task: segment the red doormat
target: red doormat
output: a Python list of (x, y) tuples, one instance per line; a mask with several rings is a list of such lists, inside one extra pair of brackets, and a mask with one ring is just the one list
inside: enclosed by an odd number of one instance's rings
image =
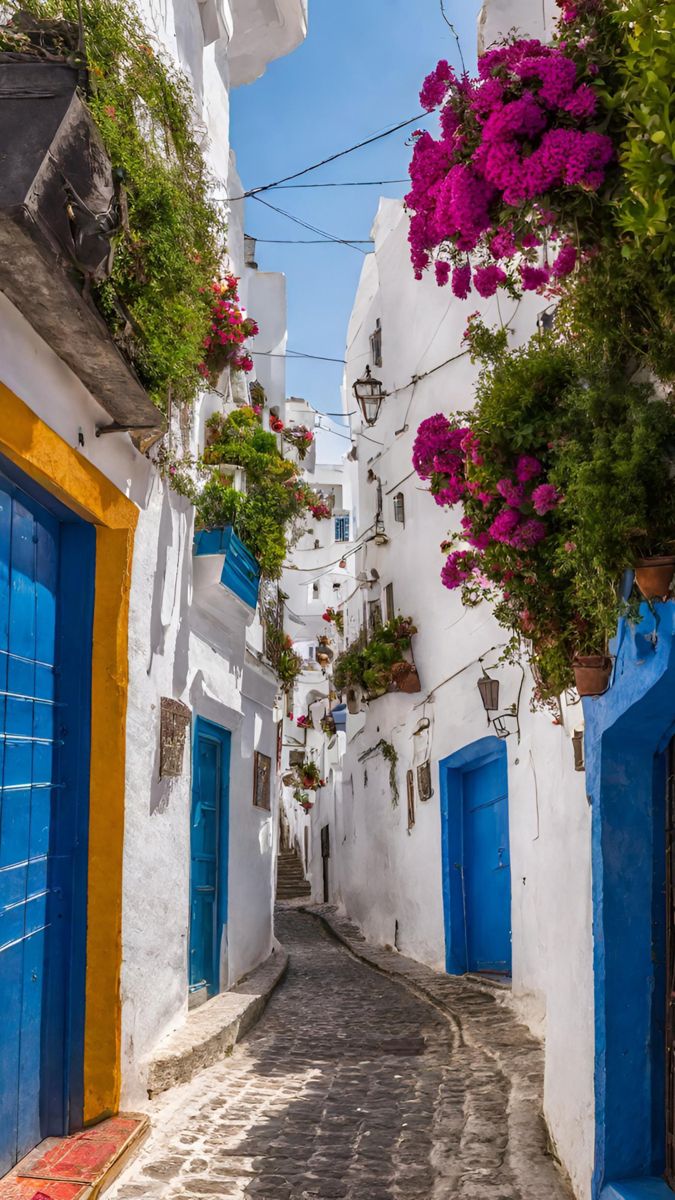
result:
[(148, 1117), (135, 1114), (121, 1114), (68, 1137), (46, 1139), (0, 1181), (0, 1200), (85, 1200), (92, 1188), (97, 1191), (103, 1181), (110, 1182), (121, 1169), (126, 1160), (140, 1144), (149, 1128)]

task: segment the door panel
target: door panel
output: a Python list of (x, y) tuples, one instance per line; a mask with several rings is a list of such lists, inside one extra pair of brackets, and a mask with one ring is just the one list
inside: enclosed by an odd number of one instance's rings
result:
[(191, 838), (191, 896), (189, 962), (189, 986), (191, 993), (205, 992), (211, 996), (219, 990), (219, 953), (223, 926), (227, 919), (227, 880), (229, 733), (213, 724), (198, 720), (194, 739)]
[[(41, 1114), (45, 1087), (63, 1091), (65, 1074), (63, 1036), (58, 1047), (50, 1044), (49, 1031), (55, 1014), (65, 1007), (65, 981), (62, 974), (50, 975), (52, 961), (61, 961), (69, 935), (68, 922), (55, 920), (51, 853), (59, 785), (54, 771), (57, 716), (55, 685), (60, 532), (57, 520), (0, 478), (0, 1008), (2, 1012), (2, 1041), (0, 1057), (0, 1171), (6, 1171), (43, 1137)], [(47, 1077), (46, 1062), (53, 1058), (61, 1064), (57, 1074)]]
[(472, 770), (465, 771), (463, 777), (463, 870), (466, 919), (467, 961), (468, 971), (511, 974), (511, 898), (507, 782), (503, 761), (494, 760)]

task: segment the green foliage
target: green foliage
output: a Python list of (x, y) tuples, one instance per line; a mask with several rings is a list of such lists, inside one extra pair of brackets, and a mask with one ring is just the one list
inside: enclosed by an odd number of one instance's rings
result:
[(208, 426), (210, 440), (203, 457), (204, 465), (213, 469), (218, 464), (238, 465), (246, 469), (247, 489), (245, 495), (235, 491), (216, 469), (195, 499), (198, 524), (207, 528), (231, 523), (240, 538), (259, 561), (263, 575), (271, 580), (280, 577), (286, 557), (293, 524), (305, 512), (304, 495), (295, 485), (295, 466), (281, 456), (275, 436), (261, 428), (259, 417), (252, 408), (245, 406), (226, 415), (216, 414), (209, 419)]
[[(218, 273), (226, 229), (217, 207), (209, 198), (210, 181), (193, 126), (194, 100), (188, 81), (153, 45), (136, 9), (128, 0), (89, 0), (82, 6), (91, 88), (87, 101), (115, 169), (123, 178), (129, 222), (120, 234), (111, 278), (95, 289), (95, 299), (117, 343), (128, 354), (155, 404), (165, 410), (169, 391), (177, 403), (189, 402), (197, 392), (204, 340), (210, 324), (210, 283)], [(77, 23), (78, 0), (26, 0), (24, 7), (41, 17), (63, 16)]]
[(665, 263), (675, 252), (675, 94), (672, 87), (675, 74), (675, 2), (671, 0), (626, 0), (614, 11), (614, 20), (620, 24), (625, 42), (619, 66), (621, 108), (625, 121), (625, 136), (620, 149), (620, 161), (628, 193), (617, 202), (617, 224), (627, 236), (626, 254), (642, 256), (646, 251)]
[(380, 752), (389, 766), (389, 781), (393, 809), (398, 807), (400, 796), (398, 784), (397, 769), (399, 757), (393, 743), (381, 738), (374, 746), (362, 753), (359, 757), (360, 763)]
[[(618, 588), (622, 573), (638, 557), (674, 552), (675, 544), (675, 491), (671, 484), (671, 465), (675, 449), (675, 414), (671, 400), (656, 393), (651, 384), (630, 382), (620, 361), (610, 363), (608, 354), (549, 335), (539, 336), (485, 368), (480, 376), (475, 410), (466, 418), (480, 441), (481, 464), (468, 469), (482, 490), (493, 494), (520, 454), (534, 455), (542, 467), (536, 481), (554, 485), (561, 502), (546, 516), (546, 537), (528, 550), (492, 541), (485, 550), (479, 567), (491, 580), (485, 592), (472, 576), (464, 586), (465, 601), (473, 604), (486, 593), (494, 601), (497, 619), (515, 634), (529, 641), (542, 701), (557, 696), (574, 681), (571, 666), (574, 654), (602, 653), (615, 631), (620, 608)], [(475, 530), (487, 527), (495, 514), (470, 495), (463, 504)], [(526, 518), (534, 514), (526, 502), (521, 510)]]
[(360, 687), (372, 696), (381, 695), (386, 691), (392, 680), (391, 666), (403, 659), (406, 652), (410, 649), (412, 637), (416, 631), (411, 619), (398, 617), (376, 628), (368, 642), (363, 635), (338, 656), (334, 665), (334, 684), (340, 690), (352, 686)]

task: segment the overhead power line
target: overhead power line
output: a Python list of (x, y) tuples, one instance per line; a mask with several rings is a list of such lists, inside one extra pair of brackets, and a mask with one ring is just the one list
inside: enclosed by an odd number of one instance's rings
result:
[(337, 243), (351, 247), (361, 254), (366, 255), (366, 251), (362, 249), (360, 245), (338, 237), (326, 231), (307, 222), (291, 213), (272, 204), (256, 194), (252, 194), (252, 198), (259, 203), (283, 216), (302, 227), (310, 231)]
[(421, 120), (428, 118), (429, 113), (420, 113), (387, 129), (303, 169), (277, 180), (246, 191), (239, 196), (228, 198), (232, 201), (239, 200), (258, 195), (259, 193), (280, 187), (341, 158), (382, 139)]
[(251, 348), (250, 353), (254, 355), (277, 358), (306, 359), (344, 364), (345, 360), (341, 358), (336, 358), (305, 353), (292, 350), (288, 350), (284, 353), (279, 353), (255, 350)]
[[(313, 239), (277, 239), (257, 238), (252, 239), (261, 244), (292, 245), (313, 245), (342, 244), (342, 239), (338, 239), (333, 237)], [(349, 245), (373, 245), (373, 239), (345, 239), (345, 243)]]

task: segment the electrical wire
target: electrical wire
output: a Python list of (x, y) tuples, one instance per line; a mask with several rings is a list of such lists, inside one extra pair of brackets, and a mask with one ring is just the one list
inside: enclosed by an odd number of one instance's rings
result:
[(254, 356), (261, 356), (273, 358), (283, 358), (292, 360), (299, 359), (305, 359), (343, 364), (346, 363), (344, 359), (335, 358), (324, 356), (314, 355), (306, 353), (289, 350), (284, 353), (262, 351), (251, 349), (248, 351)]
[(462, 67), (463, 74), (466, 75), (466, 68), (459, 36), (457, 31), (454, 25), (446, 15), (444, 0), (440, 0), (440, 8), (443, 19), (450, 29), (456, 41), (458, 51)]
[[(342, 240), (331, 237), (328, 238), (308, 239), (276, 239), (256, 238), (252, 239), (261, 244), (286, 245), (315, 245), (336, 244)], [(349, 245), (373, 245), (372, 239), (346, 239)]]
[(302, 227), (310, 231), (337, 243), (342, 245), (349, 246), (365, 256), (367, 252), (359, 245), (331, 234), (327, 231), (311, 224), (281, 208), (270, 203), (256, 194), (252, 194), (251, 198), (268, 208), (283, 216)]
[[(283, 184), (275, 185), (280, 190), (292, 190), (303, 189), (360, 187), (381, 186), (405, 183), (410, 183), (409, 177), (398, 179), (372, 180), (368, 181), (342, 181), (315, 183), (293, 184)], [(218, 200), (228, 200), (228, 197), (219, 197)]]
[(403, 121), (326, 158), (308, 167), (273, 182), (246, 191), (239, 196), (227, 198), (231, 202), (255, 196), (262, 192), (277, 188), (299, 178), (360, 149), (376, 142), (404, 128), (428, 117), (429, 113), (421, 113), (407, 120)]

